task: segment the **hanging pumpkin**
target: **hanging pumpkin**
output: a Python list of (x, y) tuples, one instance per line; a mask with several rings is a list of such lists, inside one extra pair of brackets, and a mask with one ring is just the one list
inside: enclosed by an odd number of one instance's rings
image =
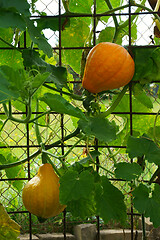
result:
[(62, 212), (65, 208), (66, 206), (60, 204), (59, 199), (59, 179), (55, 172), (54, 172), (53, 168), (50, 163), (46, 163), (42, 165), (41, 165), (36, 176), (31, 179), (25, 186), (23, 189), (22, 193), (22, 197), (23, 203), (26, 209), (31, 213), (35, 215), (40, 218), (47, 218), (55, 216)]
[(82, 84), (82, 86), (90, 92), (93, 93), (98, 93), (104, 91), (118, 88), (124, 86), (130, 82), (134, 74), (135, 69), (135, 65), (133, 60), (131, 56), (125, 48), (117, 44), (108, 42), (102, 42), (93, 47), (89, 53), (87, 57)]

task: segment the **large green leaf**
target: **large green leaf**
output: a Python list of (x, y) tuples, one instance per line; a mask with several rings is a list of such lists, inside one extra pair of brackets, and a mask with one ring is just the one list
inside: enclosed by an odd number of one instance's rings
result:
[(49, 64), (46, 62), (41, 58), (40, 57), (39, 53), (31, 49), (27, 49), (23, 50), (22, 56), (24, 60), (24, 66), (27, 67), (38, 68), (39, 71), (43, 73), (44, 71), (51, 73), (47, 80), (47, 81), (55, 83), (56, 87), (60, 89), (63, 87), (68, 88), (67, 83), (67, 73), (66, 68), (58, 66), (57, 67), (51, 64)]
[(160, 186), (157, 184), (155, 184), (154, 190), (153, 190), (151, 195), (150, 190), (145, 185), (141, 184), (133, 191), (133, 198), (134, 196), (133, 203), (135, 207), (141, 214), (143, 213), (145, 217), (149, 217), (151, 221), (152, 223), (153, 221), (153, 226), (156, 228), (160, 226), (159, 221), (160, 223)]
[(88, 196), (88, 199), (84, 199), (83, 197), (83, 199), (73, 200), (69, 202), (68, 201), (67, 207), (67, 211), (71, 212), (73, 216), (84, 219), (88, 217), (94, 216), (95, 215), (95, 211), (94, 200), (92, 197), (93, 196)]
[(160, 155), (160, 148), (150, 139), (146, 136), (145, 135), (139, 138), (133, 137), (134, 136), (129, 136), (127, 144), (127, 148), (126, 150), (128, 154), (129, 152), (129, 157), (132, 158), (137, 157), (141, 157), (144, 155), (147, 160), (152, 163), (154, 162), (155, 164), (159, 165), (160, 161), (159, 157)]
[(139, 177), (142, 172), (142, 170), (141, 166), (136, 163), (130, 163), (123, 162), (116, 164), (116, 166), (115, 173), (117, 178), (125, 179), (125, 180), (129, 181), (134, 180), (134, 179)]
[(79, 174), (78, 172), (71, 170), (70, 170), (64, 174), (60, 179), (60, 201), (62, 204), (66, 204), (71, 201), (74, 200), (84, 199), (88, 199), (88, 198), (92, 192), (94, 187), (94, 178), (90, 172), (86, 170), (87, 171), (84, 171)]
[(24, 19), (23, 16), (29, 17), (30, 15), (29, 9), (30, 7), (29, 3), (25, 0), (13, 0), (15, 1), (9, 0), (0, 0), (0, 27), (3, 28), (10, 28), (8, 27), (14, 28), (18, 28), (24, 31), (26, 28), (26, 24)]
[[(54, 16), (53, 18), (41, 17), (43, 18), (36, 19), (38, 29), (41, 30), (46, 29), (50, 29), (54, 31), (59, 31), (60, 27), (59, 26), (59, 16)], [(61, 29), (64, 31), (68, 26), (69, 28), (70, 23), (70, 19), (65, 17), (63, 17), (67, 14), (62, 14), (61, 17)]]
[[(89, 27), (91, 20), (90, 18), (71, 18), (70, 21), (70, 27), (66, 28), (63, 32), (62, 30), (62, 43), (61, 41), (62, 47), (83, 47), (89, 35), (90, 29)], [(67, 64), (65, 65), (70, 65), (70, 67), (72, 67), (75, 72), (80, 73), (81, 61), (82, 53), (82, 49), (76, 49), (70, 50), (71, 49), (66, 49), (62, 51), (62, 57), (63, 63)]]
[(14, 69), (8, 66), (0, 66), (0, 84), (1, 82), (0, 89), (0, 100), (1, 102), (11, 99), (9, 100), (14, 99), (14, 100), (20, 97), (21, 97), (25, 104), (26, 103), (27, 103), (30, 96), (32, 96), (37, 90), (44, 82), (49, 75), (49, 73), (45, 72), (42, 74), (38, 73), (35, 77), (33, 76), (28, 76), (23, 68), (21, 69)]
[(140, 214), (145, 214), (147, 207), (148, 209), (149, 203), (149, 195), (150, 189), (145, 185), (141, 183), (138, 187), (136, 187), (132, 193), (133, 195), (133, 201), (134, 207), (138, 210)]
[(0, 239), (3, 240), (16, 240), (21, 239), (17, 237), (20, 235), (20, 226), (14, 221), (10, 218), (2, 204), (0, 204), (0, 217), (1, 215), (0, 220)]
[(35, 27), (34, 22), (34, 20), (30, 20), (29, 18), (25, 18), (26, 23), (28, 30), (28, 32), (32, 41), (37, 45), (39, 49), (43, 51), (48, 57), (52, 57), (53, 53), (52, 52), (52, 48), (50, 44), (49, 44), (47, 40), (41, 33), (37, 27)]
[(153, 104), (150, 97), (148, 96), (144, 90), (142, 85), (138, 83), (137, 82), (134, 86), (133, 84), (133, 93), (136, 99), (142, 103), (142, 104), (148, 108), (153, 108)]
[(133, 81), (137, 81), (138, 80), (142, 83), (148, 83), (152, 81), (155, 81), (160, 79), (160, 48), (137, 48), (139, 49), (134, 49), (133, 51), (135, 63), (135, 74), (133, 78)]
[(24, 20), (22, 16), (15, 12), (9, 11), (8, 10), (0, 9), (0, 28), (7, 28), (11, 27), (12, 28), (18, 28), (24, 31), (26, 27), (25, 21)]
[(160, 226), (160, 186), (157, 184), (155, 184), (154, 191), (153, 189), (152, 196), (149, 201), (148, 207), (147, 207), (145, 216), (148, 217), (150, 217), (150, 219), (153, 223), (153, 226), (156, 228)]
[(30, 4), (25, 0), (6, 0), (8, 1), (4, 0), (0, 0), (0, 7), (3, 8), (11, 10), (15, 12), (19, 11), (18, 12), (25, 15), (26, 16), (30, 16), (29, 7), (30, 9)]
[(105, 223), (109, 222), (111, 220), (115, 221), (119, 221), (123, 223), (125, 223), (127, 214), (126, 213), (126, 207), (124, 203), (124, 197), (120, 190), (119, 190), (114, 186), (113, 186), (107, 178), (108, 177), (102, 176), (101, 179), (101, 186), (98, 182), (97, 185), (95, 193), (95, 198), (96, 202), (97, 214), (98, 215), (103, 219)]
[(86, 119), (86, 118), (83, 112), (77, 107), (75, 107), (66, 100), (61, 96), (57, 94), (45, 93), (44, 96), (39, 100), (43, 101), (49, 106), (51, 110), (61, 114), (66, 114), (79, 118)]
[(108, 120), (109, 119), (98, 117), (90, 117), (86, 120), (80, 119), (78, 123), (80, 128), (82, 129), (85, 134), (89, 136), (92, 135), (99, 139), (101, 141), (105, 142), (109, 142), (115, 139), (116, 139), (116, 129), (115, 125)]

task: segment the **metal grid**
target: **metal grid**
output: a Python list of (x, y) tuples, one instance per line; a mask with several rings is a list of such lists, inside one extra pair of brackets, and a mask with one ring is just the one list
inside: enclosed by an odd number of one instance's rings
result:
[[(28, 163), (23, 165), (25, 170), (23, 174), (19, 171), (16, 178), (8, 179), (6, 174), (3, 173), (0, 179), (1, 187), (1, 201), (4, 205), (12, 218), (18, 220), (23, 226), (23, 221), (28, 221), (28, 227), (24, 226), (22, 229), (23, 233), (29, 231), (30, 236), (30, 240), (32, 239), (32, 233), (34, 233), (34, 226), (32, 223), (33, 216), (25, 210), (23, 206), (18, 201), (22, 193), (18, 191), (18, 184), (16, 183), (22, 184), (34, 176), (39, 166), (39, 158), (34, 158), (36, 159), (29, 160)], [(58, 62), (60, 66), (66, 63), (63, 53), (64, 51), (68, 51), (68, 55), (73, 52), (79, 56), (82, 54), (82, 50), (86, 49), (83, 45), (84, 38), (75, 45), (72, 41), (72, 32), (67, 32), (70, 34), (68, 44), (63, 44), (63, 38), (66, 37), (61, 28), (62, 15), (64, 11), (63, 6), (61, 1), (47, 0), (49, 1), (39, 0), (37, 3), (37, 9), (46, 13), (48, 17), (53, 17), (58, 14), (59, 16), (59, 32), (54, 32), (50, 30), (45, 30), (44, 32), (53, 48), (54, 52), (57, 56)], [(36, 139), (33, 136), (33, 129), (27, 126), (26, 131), (22, 128), (20, 124), (10, 123), (4, 127), (5, 128), (2, 136), (1, 137), (3, 141), (7, 144), (15, 155), (19, 158), (29, 157), (35, 150), (38, 146)], [(138, 14), (136, 19), (138, 27), (137, 32), (137, 38), (136, 40), (132, 38), (132, 31), (131, 18), (134, 8), (131, 6), (120, 14), (116, 14), (123, 19), (128, 19), (128, 36), (123, 38), (123, 43), (130, 46), (130, 50), (140, 44), (146, 47), (151, 46), (156, 47), (151, 38), (153, 31), (152, 14), (146, 14), (145, 10)], [(121, 121), (120, 116), (124, 114), (128, 115), (130, 122), (130, 133), (132, 136), (134, 130), (139, 127), (136, 124), (137, 118), (141, 115), (143, 115), (145, 119), (153, 119), (156, 113), (149, 113), (138, 111), (134, 111), (134, 108), (132, 100), (132, 86), (130, 83), (130, 89), (128, 99), (128, 112), (113, 112), (112, 117), (116, 119), (117, 117), (117, 121)], [(50, 140), (57, 138), (63, 140), (65, 136), (74, 130), (68, 128), (70, 120), (65, 116), (55, 113), (51, 113), (51, 125), (53, 124), (56, 129), (52, 135)], [(101, 11), (97, 6), (96, 0), (93, 0), (93, 14), (84, 13), (82, 16), (76, 15), (83, 20), (89, 18), (93, 18), (94, 26), (93, 44), (96, 45), (96, 39), (100, 31), (107, 26), (113, 26), (113, 20), (112, 18), (113, 14), (109, 14), (110, 20), (106, 23), (102, 21), (101, 25), (96, 26), (96, 17), (101, 16)], [(113, 152), (119, 149), (125, 150), (126, 146), (125, 144), (121, 146), (116, 145), (110, 146), (100, 146), (97, 140), (90, 148), (103, 151), (103, 158), (97, 158), (97, 162), (104, 164), (103, 162), (106, 157), (107, 161), (107, 167), (111, 172), (113, 169), (113, 163), (108, 150), (109, 149)], [(133, 240), (134, 219), (137, 215), (131, 204), (131, 197), (128, 201), (128, 205), (130, 210), (128, 213), (130, 220), (131, 236), (131, 240)], [(122, 182), (118, 179), (112, 179), (110, 175), (108, 175), (111, 181), (123, 191), (121, 192), (126, 192), (126, 201), (128, 198), (127, 194), (129, 187), (126, 182)], [(80, 159), (83, 154), (83, 148), (85, 147), (85, 143), (81, 142), (71, 154), (70, 159), (78, 158)], [(63, 227), (64, 239), (66, 239), (67, 223), (66, 211), (62, 215), (53, 220), (55, 222), (60, 218), (63, 222)], [(55, 147), (53, 151), (61, 151), (63, 155), (66, 150), (73, 145), (73, 141), (72, 143), (68, 141), (68, 142), (61, 145), (61, 148)], [(123, 154), (119, 153), (117, 156), (117, 161), (129, 161), (123, 152)], [(144, 175), (143, 180), (147, 180), (147, 174), (152, 171), (155, 167), (154, 165), (150, 165)], [(24, 35), (24, 42), (19, 44), (21, 48), (27, 48), (27, 41), (25, 33)], [(100, 220), (97, 216), (97, 226), (98, 232), (97, 239), (100, 239)], [(52, 231), (56, 229), (52, 226), (59, 227), (49, 220), (46, 224), (51, 224)], [(15, 112), (15, 114), (21, 116), (26, 114), (26, 112)], [(5, 116), (1, 109), (0, 114), (1, 118)], [(0, 146), (0, 149), (7, 151), (6, 147)], [(4, 47), (3, 50), (8, 52), (10, 49)], [(14, 182), (16, 187), (10, 184), (11, 181)], [(75, 20), (72, 15), (70, 17), (73, 22)], [(45, 230), (45, 225), (41, 225), (41, 227)], [(83, 30), (79, 29), (82, 31), (82, 38), (83, 36)], [(38, 16), (34, 14), (33, 17)], [(36, 225), (38, 227), (38, 221)]]

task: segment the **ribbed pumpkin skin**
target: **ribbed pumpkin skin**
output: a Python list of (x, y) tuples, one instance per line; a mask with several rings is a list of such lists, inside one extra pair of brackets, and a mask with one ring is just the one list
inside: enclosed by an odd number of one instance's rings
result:
[(37, 217), (46, 218), (52, 217), (57, 215), (64, 210), (66, 206), (60, 204), (59, 201), (59, 179), (57, 175), (55, 173), (52, 166), (48, 163), (41, 165), (36, 176), (31, 179), (25, 186), (23, 189), (22, 193), (22, 197), (23, 203), (26, 209), (31, 213), (37, 216)]
[(82, 82), (82, 86), (90, 92), (93, 93), (98, 93), (104, 91), (118, 88), (124, 86), (130, 82), (134, 74), (135, 69), (135, 65), (133, 59), (125, 48), (117, 44), (107, 42), (103, 42), (96, 45), (96, 46), (92, 48), (87, 57), (87, 59), (85, 67), (84, 74)]

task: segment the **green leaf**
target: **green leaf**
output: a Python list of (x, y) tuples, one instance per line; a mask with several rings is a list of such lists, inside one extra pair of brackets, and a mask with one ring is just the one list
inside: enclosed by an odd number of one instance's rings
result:
[(135, 98), (139, 101), (145, 106), (148, 108), (153, 108), (153, 104), (150, 98), (145, 92), (141, 84), (137, 83), (134, 85), (133, 86), (133, 93)]
[(50, 108), (52, 110), (61, 114), (67, 114), (75, 117), (84, 119), (86, 118), (83, 112), (77, 107), (75, 107), (66, 100), (61, 96), (57, 94), (45, 93), (44, 95), (40, 100), (45, 102)]
[(157, 184), (155, 184), (155, 187), (152, 193), (152, 197), (149, 200), (148, 207), (146, 208), (146, 212), (145, 216), (148, 217), (150, 217), (151, 222), (153, 222), (153, 226), (156, 228), (160, 226), (160, 186)]
[(3, 66), (1, 65), (6, 65), (11, 67), (16, 70), (17, 69), (19, 69), (24, 67), (23, 64), (23, 60), (21, 55), (23, 55), (18, 51), (7, 50), (3, 51), (5, 50), (0, 50), (0, 65)]
[(60, 179), (60, 201), (62, 204), (66, 204), (71, 201), (74, 200), (84, 199), (88, 199), (88, 198), (92, 192), (94, 187), (94, 178), (88, 170), (84, 171), (79, 174), (75, 171), (70, 170), (64, 174)]
[(34, 22), (34, 20), (30, 20), (29, 18), (25, 18), (26, 23), (28, 30), (28, 32), (32, 41), (37, 45), (39, 49), (43, 51), (49, 58), (52, 57), (53, 53), (52, 52), (52, 48), (50, 44), (49, 44), (47, 40), (41, 33), (37, 27), (35, 27)]
[(2, 204), (0, 204), (0, 217), (1, 215), (0, 220), (0, 239), (3, 240), (15, 240), (19, 239), (18, 237), (20, 234), (20, 227), (16, 222), (12, 220), (6, 211)]
[(141, 166), (140, 166), (136, 163), (130, 163), (123, 162), (116, 164), (116, 166), (115, 173), (117, 178), (125, 179), (125, 180), (129, 181), (134, 180), (134, 179), (139, 177), (142, 172), (142, 170)]
[(52, 82), (56, 85), (58, 89), (61, 89), (62, 87), (66, 87), (64, 88), (69, 89), (67, 83), (67, 71), (65, 67), (63, 67), (57, 66), (57, 67), (50, 64), (48, 64), (46, 70), (47, 71), (51, 73), (48, 79), (48, 81)]
[(160, 76), (160, 48), (137, 48), (139, 49), (134, 49), (133, 51), (135, 63), (135, 74), (133, 78), (133, 82), (139, 80), (141, 84), (145, 83), (149, 83), (152, 81), (154, 81), (159, 80)]
[[(100, 32), (97, 43), (104, 42), (112, 42), (114, 36), (115, 30), (115, 28), (113, 27), (106, 27), (105, 29)], [(120, 33), (116, 42), (116, 43), (121, 45), (122, 43), (122, 37)]]
[(38, 73), (35, 77), (34, 76), (31, 82), (31, 94), (34, 94), (36, 90), (37, 91), (40, 87), (46, 80), (50, 74), (51, 73), (46, 72), (42, 74)]
[(69, 8), (71, 12), (82, 13), (91, 13), (91, 8), (93, 4), (93, 1), (91, 0), (84, 0), (86, 1), (82, 0), (77, 0), (79, 1), (75, 0), (70, 0), (69, 3)]
[(67, 73), (66, 68), (58, 66), (58, 67), (55, 66), (47, 63), (41, 58), (40, 57), (39, 53), (31, 49), (26, 49), (24, 50), (23, 51), (22, 56), (24, 60), (24, 66), (26, 67), (30, 67), (34, 68), (37, 67), (40, 72), (41, 70), (42, 74), (44, 71), (49, 72), (51, 73), (47, 80), (47, 81), (52, 82), (54, 82), (58, 89), (60, 89), (63, 87), (67, 88), (68, 90), (67, 81)]
[(13, 82), (16, 76), (17, 78), (17, 75), (16, 70), (15, 72), (12, 68), (5, 66), (0, 66), (0, 102), (3, 102), (7, 100), (17, 98), (19, 97), (19, 93), (16, 91), (18, 90), (12, 89), (11, 85), (12, 87), (12, 80)]
[[(52, 18), (47, 18), (47, 17), (36, 19), (37, 25), (37, 26), (40, 31), (44, 29), (50, 29), (54, 31), (59, 31), (59, 16), (55, 16)], [(63, 30), (68, 27), (69, 27), (70, 23), (70, 20), (71, 19), (63, 17), (66, 15), (65, 13), (61, 15), (62, 19), (61, 17), (61, 29)]]
[(97, 1), (96, 2), (96, 12), (99, 13), (103, 13), (107, 11), (108, 9), (109, 11), (109, 9), (105, 1), (106, 0), (99, 0)]
[(110, 220), (119, 221), (123, 223), (125, 223), (127, 214), (126, 213), (126, 207), (124, 203), (124, 197), (120, 190), (119, 190), (114, 186), (111, 184), (107, 177), (103, 176), (101, 178), (101, 185), (98, 183), (96, 187), (95, 194), (96, 205), (97, 211), (97, 215), (98, 215), (103, 219), (105, 223), (109, 222)]
[[(6, 28), (8, 29), (2, 28), (0, 29), (1, 37), (2, 39), (11, 44), (13, 40), (14, 30), (11, 28)], [(8, 47), (8, 45), (2, 41), (0, 39), (0, 47)]]
[(24, 20), (22, 16), (17, 13), (11, 11), (3, 10), (5, 9), (0, 9), (0, 28), (7, 28), (11, 27), (12, 28), (18, 28), (24, 31), (26, 27), (25, 21)]
[(90, 151), (88, 155), (86, 155), (88, 156), (78, 161), (78, 163), (84, 166), (89, 166), (89, 165), (92, 161), (96, 159), (96, 157), (100, 156), (101, 153), (99, 151), (96, 150)]
[(78, 123), (80, 128), (82, 129), (85, 134), (89, 136), (92, 135), (99, 139), (101, 141), (105, 142), (109, 142), (115, 139), (116, 139), (116, 130), (115, 125), (112, 124), (108, 119), (99, 117), (91, 117), (86, 120), (80, 119)]
[(30, 16), (30, 11), (29, 13), (30, 5), (26, 0), (6, 0), (8, 1), (4, 0), (0, 0), (0, 4), (1, 8), (3, 8), (18, 12), (25, 15), (26, 16)]
[(127, 147), (126, 152), (129, 153), (129, 157), (131, 158), (138, 157), (143, 157), (141, 156), (145, 155), (145, 159), (152, 163), (154, 162), (155, 164), (159, 165), (159, 161), (160, 151), (159, 147), (150, 139), (146, 136), (145, 135), (139, 138), (133, 137), (134, 136), (129, 136), (127, 144)]
[[(62, 47), (83, 47), (85, 42), (86, 42), (88, 35), (89, 37), (90, 30), (89, 26), (91, 21), (90, 18), (71, 18), (70, 21), (70, 27), (66, 28), (63, 32), (62, 30)], [(62, 51), (62, 59), (63, 63), (70, 66), (75, 72), (80, 73), (81, 61), (82, 53), (82, 49), (77, 49), (69, 50), (70, 49)]]
[[(21, 166), (17, 166), (13, 168), (7, 168), (5, 169), (6, 175), (8, 179), (17, 178), (21, 178), (25, 176), (23, 168)], [(1, 154), (0, 155), (0, 163), (3, 164), (8, 164), (18, 161), (17, 157), (15, 157), (9, 153), (7, 154), (6, 152), (5, 156)], [(15, 188), (20, 192), (23, 186), (23, 182), (21, 181), (12, 180), (11, 182), (9, 179), (9, 183), (13, 185), (14, 187)]]
[(89, 217), (95, 215), (95, 212), (94, 199), (91, 198), (93, 197), (88, 196), (88, 199), (84, 199), (84, 198), (76, 200), (71, 200), (73, 201), (68, 202), (67, 207), (67, 211), (71, 212), (74, 217), (82, 218), (83, 219), (87, 217)]
[(147, 207), (148, 209), (149, 203), (149, 195), (150, 189), (145, 185), (141, 183), (138, 187), (136, 187), (132, 193), (133, 195), (133, 201), (134, 207), (138, 210), (140, 214), (145, 214)]
[(153, 226), (156, 228), (160, 226), (160, 186), (157, 184), (155, 184), (154, 189), (152, 192), (152, 194), (151, 196), (150, 189), (145, 186), (144, 184), (140, 184), (133, 192), (133, 198), (134, 196), (133, 202), (134, 206), (141, 214), (143, 213), (145, 217), (149, 217), (151, 221), (152, 223), (153, 221)]

